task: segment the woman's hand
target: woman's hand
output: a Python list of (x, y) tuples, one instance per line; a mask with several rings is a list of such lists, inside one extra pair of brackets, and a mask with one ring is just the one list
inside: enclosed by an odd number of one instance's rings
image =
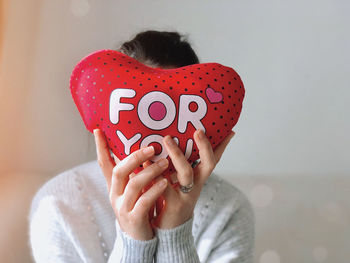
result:
[[(194, 209), (202, 188), (218, 162), (230, 140), (235, 134), (233, 131), (217, 146), (214, 152), (208, 139), (202, 130), (197, 130), (194, 134), (194, 140), (199, 150), (200, 164), (193, 168), (191, 166), (184, 155), (181, 150), (168, 134), (164, 139), (164, 144), (175, 167), (179, 183), (184, 186), (188, 185), (192, 182), (194, 182), (193, 188), (190, 192), (186, 193), (181, 192), (179, 188), (173, 188), (169, 183), (163, 195), (166, 202), (165, 206), (163, 206), (163, 200), (159, 199), (158, 198), (156, 208), (157, 214), (156, 218), (152, 220), (152, 226), (164, 229), (170, 229), (180, 225), (192, 218)], [(148, 160), (144, 168), (151, 164)]]
[[(112, 158), (104, 135), (99, 128), (94, 130), (98, 162), (106, 179), (108, 187), (110, 201), (121, 229), (136, 240), (151, 240), (154, 236), (150, 215), (153, 215), (153, 211), (156, 200), (164, 191), (167, 185), (167, 180), (162, 178), (161, 174), (168, 166), (168, 160), (163, 158), (157, 162), (150, 165), (146, 168), (136, 174), (132, 172), (155, 154), (152, 146), (135, 151), (121, 161), (116, 157)], [(155, 184), (151, 185), (153, 179), (155, 179)]]

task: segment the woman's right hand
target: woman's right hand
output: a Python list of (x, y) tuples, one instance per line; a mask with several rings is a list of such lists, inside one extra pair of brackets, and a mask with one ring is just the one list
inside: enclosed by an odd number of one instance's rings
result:
[[(152, 146), (145, 148), (139, 149), (120, 161), (117, 157), (112, 158), (104, 135), (100, 129), (94, 129), (94, 132), (98, 163), (106, 179), (108, 187), (110, 201), (122, 231), (137, 240), (151, 240), (154, 236), (150, 215), (153, 215), (153, 209), (157, 199), (165, 191), (167, 184), (167, 180), (161, 176), (162, 172), (168, 167), (168, 160), (163, 158), (157, 162), (152, 164), (136, 174), (132, 172), (154, 155), (154, 149)], [(145, 188), (151, 184), (154, 179), (155, 182), (148, 190), (144, 191)], [(166, 184), (161, 185), (162, 181)]]

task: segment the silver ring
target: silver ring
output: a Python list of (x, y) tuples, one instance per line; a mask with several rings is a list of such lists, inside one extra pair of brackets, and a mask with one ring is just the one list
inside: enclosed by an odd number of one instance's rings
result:
[(180, 186), (180, 190), (184, 193), (188, 193), (189, 192), (193, 189), (194, 184), (192, 181), (192, 183), (186, 186), (178, 185)]

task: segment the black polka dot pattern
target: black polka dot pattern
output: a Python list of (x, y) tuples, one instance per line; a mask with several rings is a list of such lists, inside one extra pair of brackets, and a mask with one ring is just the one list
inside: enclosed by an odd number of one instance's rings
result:
[[(245, 89), (240, 77), (232, 68), (216, 63), (208, 63), (196, 64), (174, 69), (164, 69), (148, 67), (134, 59), (114, 50), (99, 50), (83, 58), (76, 66), (71, 74), (70, 83), (71, 94), (85, 124), (90, 133), (94, 128), (99, 128), (105, 133), (109, 147), (118, 158), (122, 159), (127, 156), (125, 146), (121, 139), (117, 136), (117, 131), (121, 131), (127, 140), (140, 133), (140, 137), (131, 147), (129, 153), (139, 149), (144, 138), (152, 134), (163, 136), (169, 134), (178, 138), (180, 148), (184, 153), (189, 139), (193, 139), (192, 135), (197, 128), (205, 128), (205, 133), (214, 148), (221, 142), (237, 123), (242, 109), (242, 104), (245, 94)], [(152, 91), (160, 92), (170, 96), (176, 110), (176, 116), (169, 126), (162, 130), (153, 130), (145, 126), (138, 116), (138, 104), (143, 96)], [(190, 121), (186, 123), (185, 133), (179, 131), (180, 99), (185, 95), (190, 96), (182, 98), (191, 98), (198, 97), (205, 103), (204, 117), (199, 120), (203, 127), (197, 127)], [(110, 100), (112, 92), (117, 89), (130, 89), (135, 91), (135, 95), (131, 97), (120, 97), (120, 103), (133, 105), (133, 110), (119, 110), (119, 123), (112, 123), (110, 112)], [(192, 153), (188, 160), (192, 163), (199, 158), (197, 146), (193, 143)], [(186, 111), (195, 114), (201, 104), (196, 103), (196, 107), (191, 106)], [(174, 170), (171, 161), (165, 175), (169, 175)], [(168, 109), (169, 105), (162, 104), (164, 109)], [(164, 112), (160, 107), (157, 112)], [(144, 112), (150, 114), (145, 108)], [(154, 97), (155, 102), (159, 97)]]

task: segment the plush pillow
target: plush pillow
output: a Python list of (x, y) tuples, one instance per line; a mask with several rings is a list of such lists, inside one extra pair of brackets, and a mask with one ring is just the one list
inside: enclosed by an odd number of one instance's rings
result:
[(96, 128), (100, 128), (104, 133), (111, 151), (121, 160), (131, 153), (144, 146), (153, 145), (156, 152), (152, 162), (166, 156), (170, 162), (168, 169), (164, 172), (165, 177), (174, 172), (174, 168), (165, 148), (162, 144), (162, 138), (168, 134), (173, 137), (191, 164), (199, 158), (198, 150), (193, 138), (193, 134), (196, 129), (203, 129), (214, 150), (236, 124), (240, 116), (245, 90), (241, 78), (232, 68), (216, 63), (204, 63), (191, 65), (173, 69), (151, 68), (124, 54), (114, 50), (98, 50), (86, 56), (75, 66), (70, 79), (70, 88), (72, 96), (87, 129), (91, 132)]

